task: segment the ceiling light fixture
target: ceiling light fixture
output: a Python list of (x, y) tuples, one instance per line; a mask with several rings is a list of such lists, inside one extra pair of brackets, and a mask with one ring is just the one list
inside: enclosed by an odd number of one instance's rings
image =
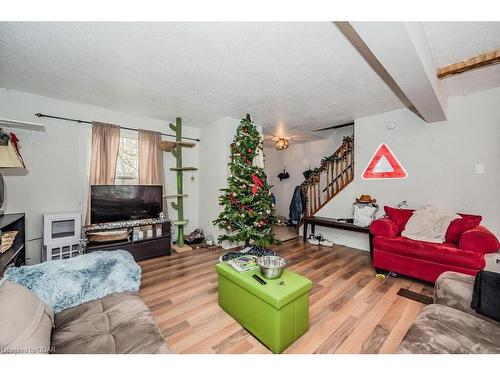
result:
[(276, 149), (279, 150), (283, 150), (288, 148), (289, 146), (289, 140), (288, 138), (280, 137), (276, 139)]

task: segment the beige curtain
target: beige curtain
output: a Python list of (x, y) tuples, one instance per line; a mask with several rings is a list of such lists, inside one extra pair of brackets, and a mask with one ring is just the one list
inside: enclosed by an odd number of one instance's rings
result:
[[(163, 185), (163, 193), (165, 196), (166, 192), (164, 181), (163, 153), (159, 146), (159, 142), (161, 141), (161, 134), (158, 132), (149, 131), (140, 129), (138, 133), (138, 165), (139, 183), (147, 185)], [(163, 198), (163, 211), (167, 218), (168, 216), (166, 202), (166, 198)]]
[[(90, 196), (90, 186), (95, 185), (111, 185), (115, 184), (116, 167), (118, 156), (120, 137), (120, 127), (116, 125), (102, 123), (96, 122), (92, 122), (91, 156), (89, 180), (89, 198)], [(90, 197), (87, 205), (86, 224), (90, 224)]]
[(149, 131), (140, 129), (138, 133), (138, 165), (139, 183), (146, 185), (164, 185), (163, 153), (159, 147), (159, 143), (161, 140), (161, 134), (158, 132)]

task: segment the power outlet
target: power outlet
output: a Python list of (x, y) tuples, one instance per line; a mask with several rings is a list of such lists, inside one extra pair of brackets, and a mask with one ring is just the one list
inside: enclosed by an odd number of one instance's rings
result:
[(485, 174), (485, 164), (475, 164), (475, 174)]

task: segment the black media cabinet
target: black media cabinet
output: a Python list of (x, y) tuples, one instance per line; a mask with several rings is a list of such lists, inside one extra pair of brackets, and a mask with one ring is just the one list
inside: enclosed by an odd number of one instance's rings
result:
[(168, 221), (161, 224), (155, 224), (162, 226), (162, 235), (157, 238), (153, 230), (153, 238), (145, 238), (134, 241), (132, 237), (133, 227), (135, 226), (123, 227), (120, 229), (128, 229), (130, 232), (129, 236), (126, 240), (109, 242), (87, 242), (85, 249), (85, 253), (97, 251), (125, 250), (132, 254), (135, 260), (139, 261), (162, 256), (171, 255), (171, 223)]
[(20, 266), (25, 265), (26, 261), (25, 248), (25, 213), (20, 213), (18, 214), (5, 214), (0, 217), (0, 228), (1, 232), (14, 231), (18, 231), (18, 233), (11, 248), (4, 253), (0, 255), (0, 277), (2, 276), (5, 269), (9, 266)]

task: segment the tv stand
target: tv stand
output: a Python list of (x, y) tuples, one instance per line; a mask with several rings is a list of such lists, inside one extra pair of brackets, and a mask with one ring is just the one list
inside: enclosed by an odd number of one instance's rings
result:
[[(157, 257), (171, 255), (171, 225), (170, 221), (163, 219), (149, 219), (145, 220), (138, 220), (122, 222), (91, 225), (82, 227), (81, 253), (88, 253), (98, 251), (125, 250), (132, 254), (136, 261), (140, 261)], [(127, 239), (118, 241), (104, 242), (90, 242), (86, 236), (91, 233), (109, 231), (118, 229), (127, 229), (130, 233)], [(161, 225), (162, 229), (162, 236), (156, 236), (156, 231), (153, 229), (153, 237), (133, 240), (133, 228), (140, 226), (148, 226), (149, 225)]]
[(11, 248), (0, 255), (0, 280), (5, 270), (8, 266), (21, 266), (26, 264), (25, 239), (25, 213), (19, 213), (17, 214), (5, 214), (0, 217), (0, 232), (13, 231), (18, 231), (18, 233)]

